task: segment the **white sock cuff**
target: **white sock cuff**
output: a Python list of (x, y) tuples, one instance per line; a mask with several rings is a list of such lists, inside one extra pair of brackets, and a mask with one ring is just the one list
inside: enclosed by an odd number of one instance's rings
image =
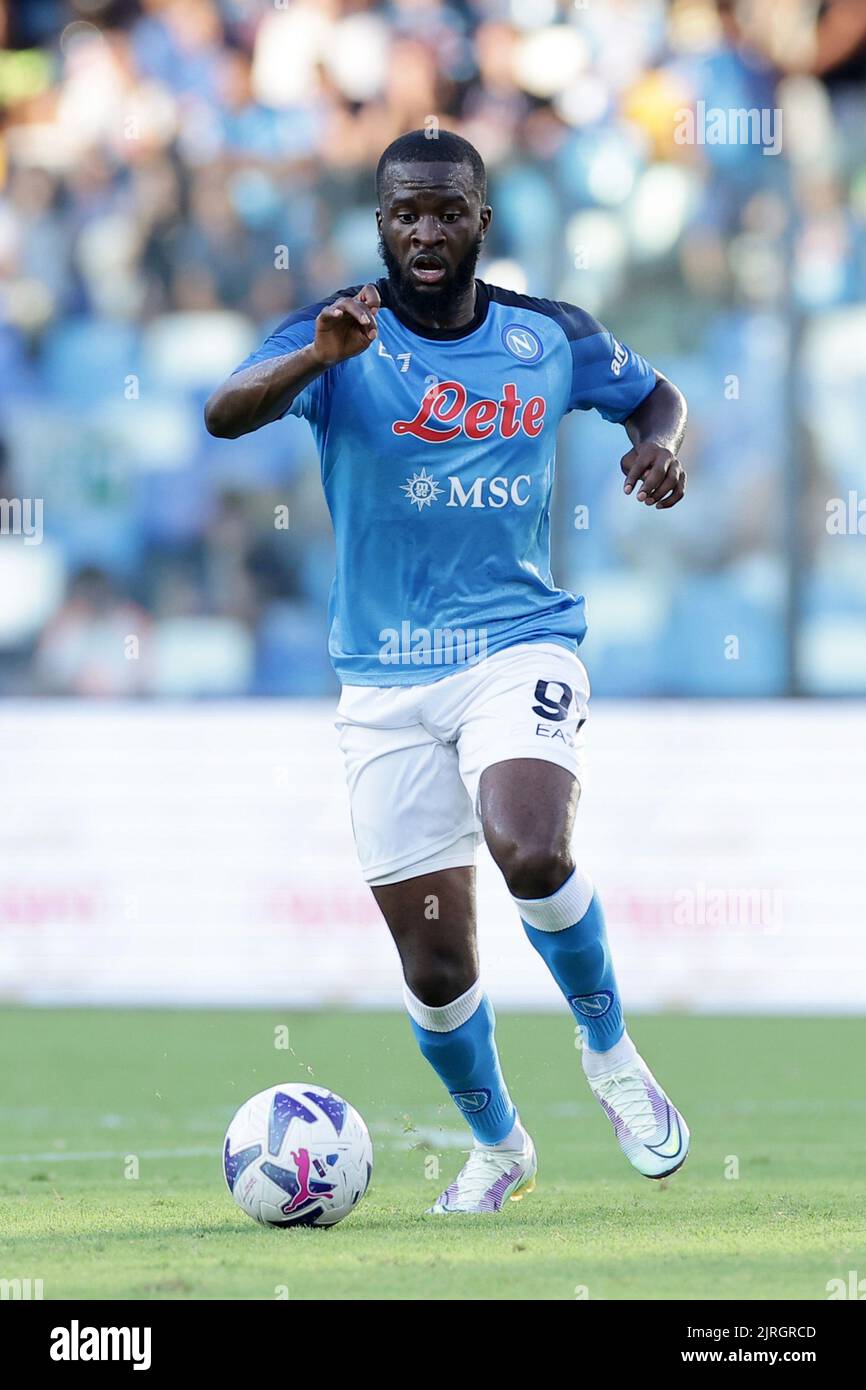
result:
[(625, 1030), (621, 1037), (614, 1046), (604, 1051), (595, 1051), (586, 1046), (582, 1050), (582, 1061), (584, 1072), (592, 1080), (620, 1067), (630, 1065), (638, 1058), (637, 1049)]
[(532, 927), (542, 931), (557, 932), (572, 926), (581, 920), (588, 909), (593, 896), (594, 886), (589, 876), (577, 867), (556, 892), (544, 898), (530, 899), (512, 898), (523, 921)]
[(421, 1027), (433, 1032), (442, 1033), (453, 1031), (471, 1018), (479, 1006), (483, 998), (483, 990), (479, 979), (465, 993), (444, 1006), (430, 1006), (425, 1004), (415, 996), (404, 981), (403, 990), (405, 1004), (411, 1018)]

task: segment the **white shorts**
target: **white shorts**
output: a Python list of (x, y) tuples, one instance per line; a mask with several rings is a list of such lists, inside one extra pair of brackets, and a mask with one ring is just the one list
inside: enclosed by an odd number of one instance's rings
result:
[(443, 868), (474, 864), (476, 846), (483, 837), (478, 807), (479, 784), (484, 770), (495, 763), (516, 758), (536, 758), (560, 764), (581, 780), (584, 755), (584, 731), (590, 689), (586, 670), (578, 657), (557, 643), (519, 643), (432, 683), (397, 687), (343, 686), (335, 723), (346, 768), (354, 835), (364, 877), (369, 884), (391, 883)]

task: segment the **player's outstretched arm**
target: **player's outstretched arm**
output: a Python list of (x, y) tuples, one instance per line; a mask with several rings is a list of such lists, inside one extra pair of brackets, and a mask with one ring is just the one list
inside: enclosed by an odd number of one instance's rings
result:
[(310, 344), (290, 353), (265, 360), (233, 374), (214, 391), (204, 406), (205, 427), (214, 436), (232, 439), (256, 430), (282, 417), (300, 392), (312, 381), (333, 365), (365, 351), (377, 336), (376, 317), (381, 301), (374, 284), (366, 284), (357, 296), (338, 299), (321, 310), (315, 322), (315, 336)]
[(687, 406), (684, 396), (669, 380), (656, 371), (656, 386), (623, 425), (633, 446), (621, 460), (621, 468), (626, 477), (624, 492), (629, 495), (640, 482), (637, 495), (640, 502), (662, 509), (673, 507), (684, 497), (686, 483), (686, 474), (677, 456), (684, 436), (687, 417)]

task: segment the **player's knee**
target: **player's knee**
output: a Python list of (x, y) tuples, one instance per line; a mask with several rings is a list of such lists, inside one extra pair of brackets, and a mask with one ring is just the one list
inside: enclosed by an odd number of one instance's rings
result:
[(574, 868), (568, 848), (528, 842), (521, 844), (512, 843), (502, 847), (500, 852), (493, 855), (502, 872), (510, 892), (518, 898), (538, 898), (550, 896), (562, 885)]
[(418, 961), (405, 964), (404, 972), (407, 985), (418, 1000), (429, 1007), (443, 1007), (458, 998), (470, 988), (477, 976), (477, 965), (472, 961), (448, 954), (437, 954)]

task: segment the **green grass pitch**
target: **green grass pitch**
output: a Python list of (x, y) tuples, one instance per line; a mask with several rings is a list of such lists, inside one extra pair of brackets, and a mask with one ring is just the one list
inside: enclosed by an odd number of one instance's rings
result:
[[(608, 1122), (585, 1086), (568, 1015), (500, 1015), (498, 1035), (506, 1078), (539, 1151), (539, 1187), (496, 1217), (432, 1219), (423, 1210), (458, 1169), (467, 1134), (414, 1045), (407, 1022), (401, 1015), (325, 1011), (277, 1015), (269, 1012), (25, 1010), (0, 1010), (0, 1279), (42, 1279), (45, 1299), (86, 1298), (358, 1300), (826, 1299), (828, 1279), (866, 1276), (863, 1020), (831, 1019), (646, 1017), (632, 1020), (632, 1036), (691, 1124), (694, 1148), (685, 1168), (665, 1183), (650, 1182), (635, 1173), (620, 1153)], [(267, 1085), (300, 1079), (329, 1085), (363, 1113), (374, 1137), (375, 1167), (370, 1192), (351, 1218), (331, 1231), (264, 1229), (243, 1216), (224, 1189), (219, 1158), (224, 1129), (239, 1103)], [(288, 1026), (289, 1050), (275, 1046), (279, 1025)]]

